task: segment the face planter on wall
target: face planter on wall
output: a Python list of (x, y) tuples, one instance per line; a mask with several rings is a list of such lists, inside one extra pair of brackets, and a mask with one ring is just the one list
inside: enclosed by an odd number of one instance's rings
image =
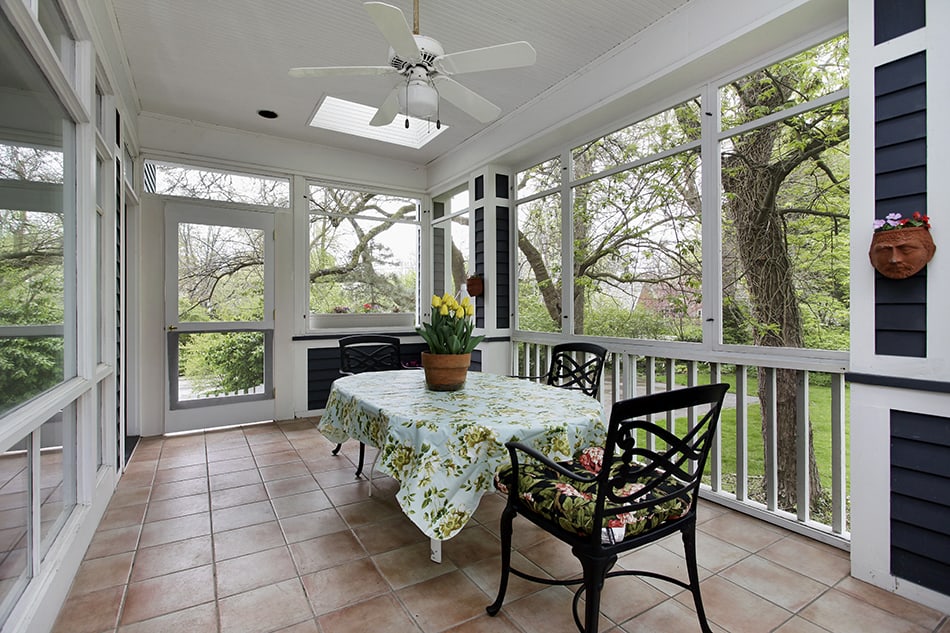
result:
[(893, 279), (904, 279), (912, 276), (921, 270), (932, 258), (936, 249), (929, 228), (929, 217), (915, 213), (912, 219), (902, 220), (900, 214), (890, 214), (885, 220), (876, 222), (869, 254), (870, 261), (876, 270), (886, 277)]

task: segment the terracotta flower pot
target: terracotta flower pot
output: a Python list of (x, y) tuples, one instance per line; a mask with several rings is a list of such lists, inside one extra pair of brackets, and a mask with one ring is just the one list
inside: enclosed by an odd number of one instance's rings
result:
[(458, 391), (464, 386), (471, 360), (471, 354), (434, 354), (427, 352), (422, 352), (421, 356), (427, 388), (436, 391)]
[(466, 281), (466, 288), (469, 295), (473, 297), (478, 297), (482, 295), (484, 290), (483, 278), (479, 276), (471, 276)]
[(932, 259), (936, 248), (929, 229), (922, 226), (879, 231), (873, 234), (869, 254), (870, 261), (876, 270), (886, 277), (893, 279), (905, 279), (919, 272)]

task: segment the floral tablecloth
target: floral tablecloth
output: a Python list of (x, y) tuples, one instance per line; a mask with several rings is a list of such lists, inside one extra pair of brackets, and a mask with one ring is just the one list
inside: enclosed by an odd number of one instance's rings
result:
[(602, 403), (580, 392), (550, 387), (524, 380), (480, 372), (469, 372), (465, 387), (457, 392), (438, 392), (426, 390), (423, 371), (408, 370), (364, 373), (336, 379), (318, 428), (332, 443), (354, 438), (381, 449), (376, 468), (400, 481), (397, 499), (404, 512), (428, 537), (444, 541), (460, 531), (475, 511), (482, 495), (493, 490), (493, 477), (498, 468), (509, 461), (505, 441), (521, 441), (558, 460), (567, 459), (584, 447), (603, 444), (606, 435)]

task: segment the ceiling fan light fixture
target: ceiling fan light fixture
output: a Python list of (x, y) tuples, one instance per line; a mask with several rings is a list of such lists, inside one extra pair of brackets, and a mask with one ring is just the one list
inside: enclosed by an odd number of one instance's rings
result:
[(422, 119), (433, 119), (438, 115), (439, 97), (437, 90), (427, 81), (423, 79), (410, 79), (407, 83), (405, 89), (398, 92), (399, 112), (402, 114)]

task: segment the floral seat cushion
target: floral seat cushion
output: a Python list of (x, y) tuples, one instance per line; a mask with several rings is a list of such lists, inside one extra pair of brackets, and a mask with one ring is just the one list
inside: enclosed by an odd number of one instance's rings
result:
[[(519, 465), (519, 489), (522, 502), (532, 511), (556, 523), (563, 529), (587, 537), (592, 532), (596, 497), (596, 482), (586, 483), (573, 480), (536, 461), (529, 460)], [(669, 520), (681, 517), (689, 510), (689, 497), (685, 494), (681, 497), (635, 511), (609, 516), (609, 510), (623, 505), (606, 500), (608, 515), (605, 527), (623, 528), (623, 536), (631, 536), (650, 530)], [(577, 454), (573, 460), (559, 463), (563, 467), (582, 476), (596, 475), (602, 468), (603, 448), (590, 447)], [(630, 501), (641, 502), (675, 492), (679, 488), (674, 481), (667, 482), (641, 497), (631, 497)], [(507, 464), (496, 473), (495, 487), (506, 495), (512, 486), (512, 468)], [(643, 486), (645, 480), (628, 482), (618, 494), (622, 496), (634, 493)], [(617, 458), (613, 462), (610, 469), (615, 472), (622, 462)], [(616, 534), (611, 540), (620, 540), (621, 536)]]

